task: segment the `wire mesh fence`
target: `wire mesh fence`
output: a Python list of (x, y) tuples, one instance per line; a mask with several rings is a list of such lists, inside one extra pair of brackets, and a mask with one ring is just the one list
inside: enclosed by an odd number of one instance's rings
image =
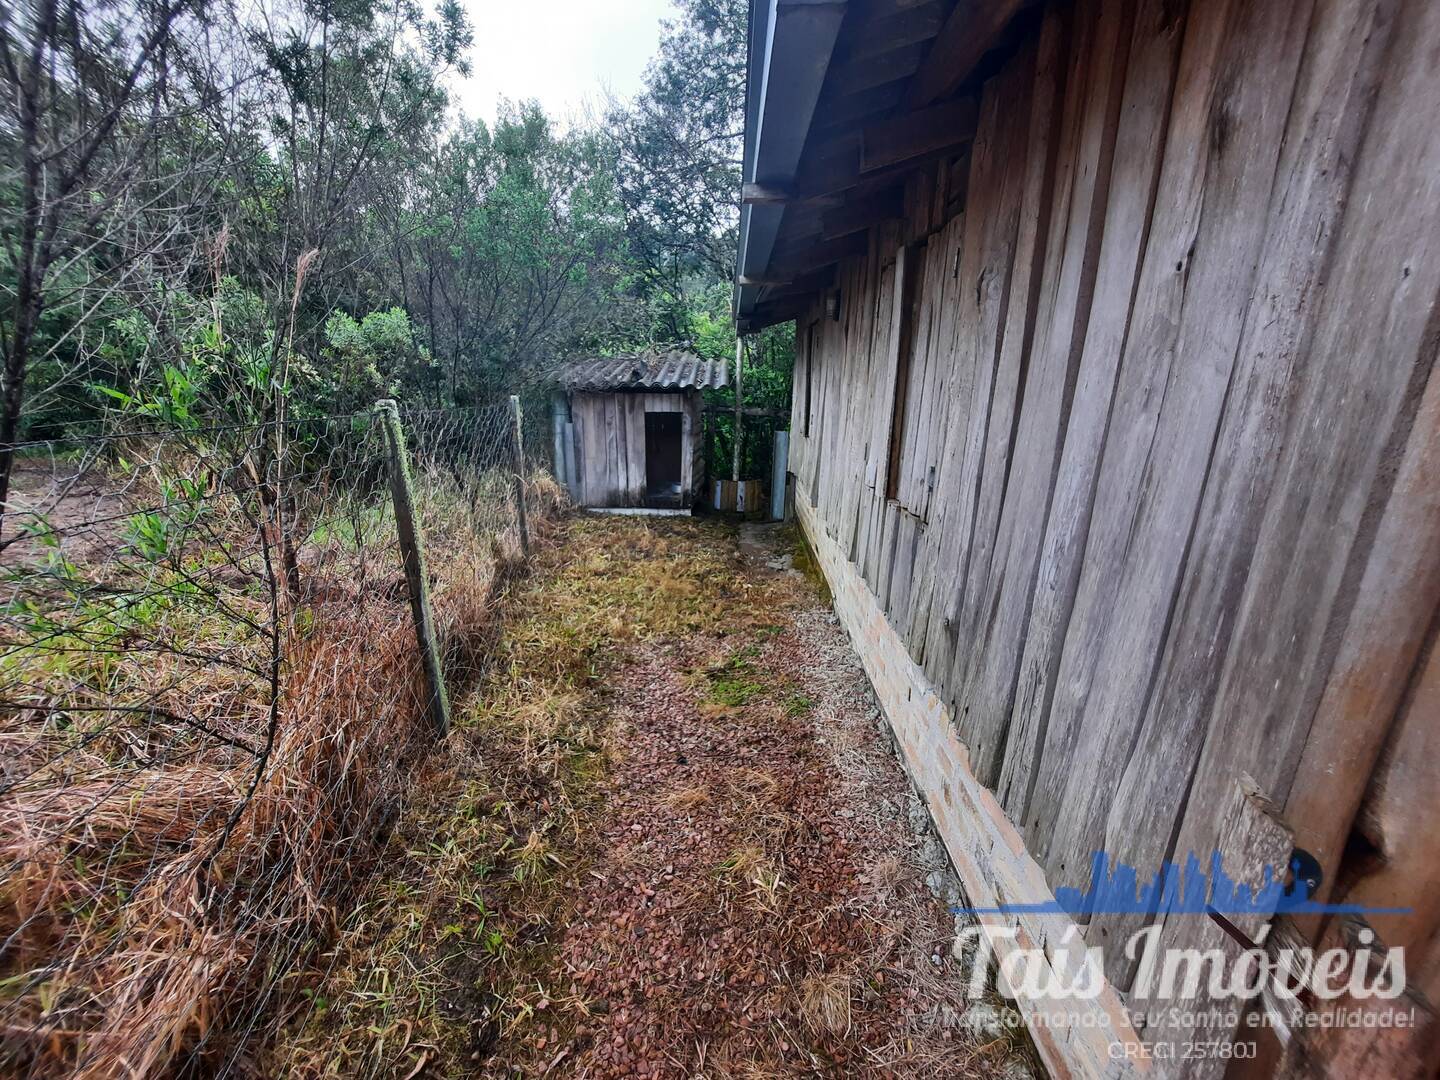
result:
[[(434, 738), (391, 489), (392, 449), (374, 413), (359, 413), (246, 426), (124, 432), (72, 443), (21, 446), (0, 540), (0, 1059), (0, 1074), (97, 1076), (233, 1071), (301, 983), (295, 976), (323, 946), (404, 800), (407, 775)], [(517, 476), (512, 412), (501, 406), (461, 412), (405, 412), (416, 531), (424, 539), (445, 681), (458, 684), (478, 671), (494, 635), (493, 603), (521, 564), (521, 509), (540, 521), (558, 507), (558, 488), (538, 471)]]

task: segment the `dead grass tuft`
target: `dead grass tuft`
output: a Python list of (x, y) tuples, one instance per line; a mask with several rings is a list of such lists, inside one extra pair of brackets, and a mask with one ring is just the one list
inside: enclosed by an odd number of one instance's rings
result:
[(852, 977), (847, 973), (838, 971), (813, 973), (803, 979), (799, 989), (799, 1009), (801, 1017), (815, 1035), (831, 1035), (843, 1037), (849, 1033), (852, 1023), (851, 1003), (853, 990)]
[(883, 896), (891, 894), (903, 881), (906, 873), (906, 867), (902, 858), (897, 855), (886, 855), (874, 862), (864, 874), (864, 880), (878, 893)]
[(772, 858), (759, 846), (747, 845), (736, 850), (716, 868), (715, 875), (722, 884), (739, 893), (764, 910), (773, 912), (777, 909), (782, 891), (789, 887), (784, 880), (783, 861)]
[(122, 1059), (131, 1075), (155, 1075), (183, 1054), (219, 1064), (239, 1052), (226, 1027), (262, 1017), (271, 993), (265, 972), (278, 953), (287, 967), (303, 959), (307, 941), (333, 930), (333, 906), (351, 877), (350, 860), (369, 852), (414, 757), (423, 727), (418, 665), (399, 614), (383, 631), (338, 611), (325, 613), (324, 631), (292, 643), (292, 664), (269, 767), (247, 801), (253, 765), (238, 752), (202, 754), (183, 767), (124, 768), (93, 755), (75, 755), (65, 770), (43, 771), (0, 801), (0, 856), (13, 868), (0, 895), (0, 932), (12, 943), (6, 954), (7, 983), (20, 991), (10, 1010), (5, 1058), (35, 1075), (107, 1076)]
[(684, 786), (669, 794), (664, 800), (666, 805), (674, 810), (682, 812), (690, 812), (707, 803), (711, 797), (710, 785), (704, 784), (693, 784)]

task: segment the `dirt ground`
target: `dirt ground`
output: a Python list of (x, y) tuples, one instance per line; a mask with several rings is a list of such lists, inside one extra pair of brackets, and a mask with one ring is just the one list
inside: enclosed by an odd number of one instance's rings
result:
[(377, 898), (353, 917), (329, 975), (310, 995), (319, 1004), (280, 1053), (287, 1072), (315, 1074), (623, 1077), (1028, 1076), (1033, 1071), (1020, 1038), (985, 1022), (994, 1007), (966, 1001), (963, 971), (952, 957), (954, 882), (891, 750), (860, 666), (790, 530), (679, 519), (624, 519), (583, 516), (565, 526), (526, 591), (514, 599), (494, 677), (476, 691), (420, 798), (403, 812)]

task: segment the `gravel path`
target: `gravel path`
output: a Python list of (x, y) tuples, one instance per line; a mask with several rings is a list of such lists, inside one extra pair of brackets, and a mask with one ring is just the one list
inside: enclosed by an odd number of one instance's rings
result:
[[(1010, 1035), (976, 1033), (967, 1018), (962, 975), (952, 958), (954, 881), (886, 741), (871, 692), (844, 634), (812, 583), (790, 567), (789, 534), (774, 527), (744, 526), (732, 557), (735, 606), (752, 597), (766, 608), (763, 621), (730, 619), (721, 609), (710, 632), (636, 642), (610, 677), (602, 699), (609, 714), (604, 808), (590, 835), (587, 879), (542, 982), (568, 1004), (494, 1065), (524, 1073), (590, 1077), (651, 1076), (1024, 1076), (1024, 1051)], [(712, 528), (706, 537), (735, 536)]]

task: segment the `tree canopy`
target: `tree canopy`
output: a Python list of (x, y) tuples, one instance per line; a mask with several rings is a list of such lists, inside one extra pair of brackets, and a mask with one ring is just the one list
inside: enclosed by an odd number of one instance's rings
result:
[[(16, 443), (88, 430), (120, 411), (186, 391), (191, 408), (234, 419), (261, 418), (278, 406), (320, 412), (361, 407), (382, 394), (438, 407), (472, 405), (542, 385), (553, 365), (576, 352), (621, 353), (676, 344), (717, 360), (735, 355), (729, 284), (735, 248), (743, 119), (746, 0), (679, 0), (636, 98), (612, 103), (590, 123), (561, 127), (531, 101), (507, 105), (492, 125), (458, 115), (447, 98), (446, 80), (485, 58), (456, 0), (429, 12), (410, 0), (272, 0), (240, 10), (218, 0), (27, 0), (0, 12), (0, 283), (0, 359), (3, 363), (0, 484)], [(788, 330), (763, 335), (752, 350), (751, 403), (781, 407), (788, 397)]]

